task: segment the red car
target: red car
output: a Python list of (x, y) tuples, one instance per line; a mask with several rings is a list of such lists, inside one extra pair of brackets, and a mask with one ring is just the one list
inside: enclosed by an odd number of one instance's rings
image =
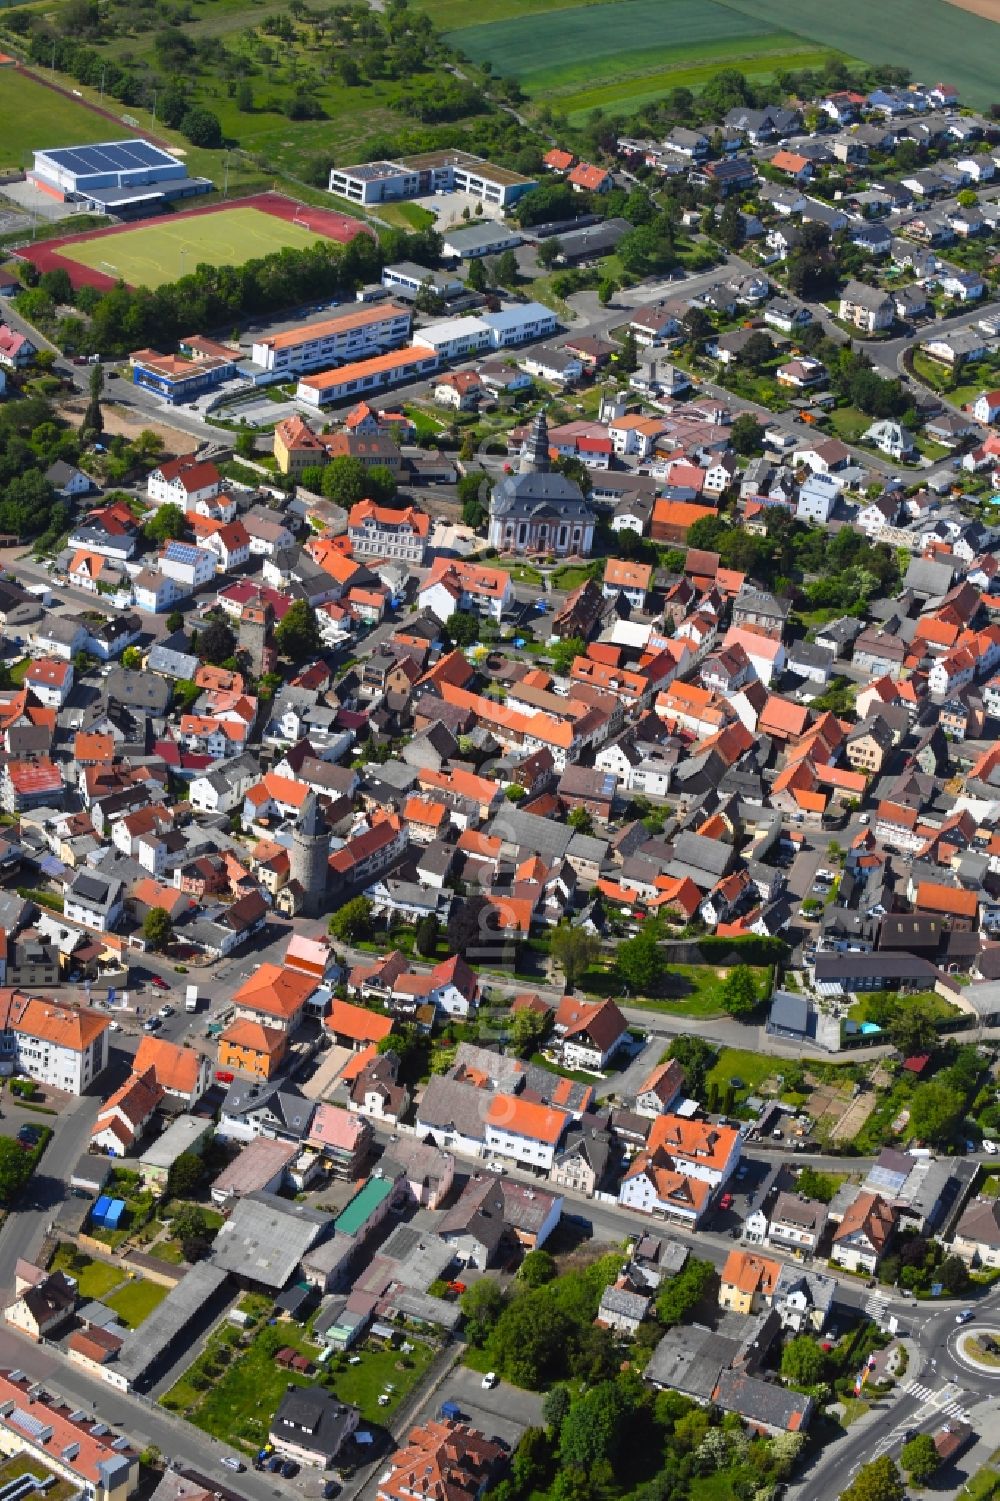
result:
[(724, 1210), (728, 1210), (732, 1208), (734, 1202), (732, 1194), (727, 1192), (720, 1197), (719, 1204), (720, 1208)]
[(154, 987), (160, 990), (169, 990), (170, 986), (168, 982), (158, 975), (154, 974), (151, 977), (150, 982)]
[(234, 1081), (234, 1073), (226, 1071), (215, 1071), (215, 1079), (220, 1082), (229, 1085)]

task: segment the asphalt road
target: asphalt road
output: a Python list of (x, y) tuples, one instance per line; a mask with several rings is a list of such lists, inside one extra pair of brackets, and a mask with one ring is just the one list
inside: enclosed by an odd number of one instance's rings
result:
[[(1000, 1374), (979, 1373), (964, 1363), (955, 1351), (958, 1334), (955, 1315), (962, 1303), (953, 1303), (946, 1307), (916, 1303), (900, 1314), (900, 1334), (909, 1337), (916, 1354), (900, 1383), (878, 1404), (880, 1415), (876, 1424), (862, 1421), (824, 1448), (788, 1488), (790, 1496), (812, 1501), (820, 1470), (823, 1494), (831, 1496), (841, 1495), (862, 1465), (888, 1452), (897, 1458), (909, 1430), (931, 1432), (950, 1420), (967, 1416), (973, 1424), (994, 1419)], [(1000, 1324), (1000, 1290), (966, 1303), (975, 1308), (975, 1317), (965, 1330), (981, 1326), (996, 1330)]]
[(13, 1287), (15, 1264), (20, 1257), (30, 1258), (36, 1254), (54, 1214), (68, 1193), (68, 1181), (74, 1166), (86, 1148), (98, 1106), (97, 1099), (84, 1096), (72, 1101), (61, 1115), (53, 1117), (17, 1111), (8, 1095), (5, 1100), (3, 1134), (12, 1134), (23, 1121), (52, 1127), (53, 1135), (28, 1186), (0, 1230), (0, 1289), (5, 1291)]
[(238, 1478), (219, 1462), (228, 1451), (222, 1443), (140, 1397), (123, 1394), (53, 1354), (50, 1348), (36, 1345), (4, 1325), (0, 1329), (0, 1366), (19, 1368), (46, 1386), (51, 1393), (69, 1398), (73, 1404), (98, 1415), (105, 1423), (119, 1429), (140, 1447), (156, 1445), (164, 1456), (169, 1456), (212, 1477), (216, 1485), (238, 1485), (238, 1494), (250, 1501), (270, 1501), (275, 1495), (287, 1499), (288, 1488), (278, 1489), (272, 1476), (248, 1470)]

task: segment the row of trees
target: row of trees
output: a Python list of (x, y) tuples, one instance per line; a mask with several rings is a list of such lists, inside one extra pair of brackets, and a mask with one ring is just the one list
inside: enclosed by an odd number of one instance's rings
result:
[(365, 232), (343, 247), (323, 239), (301, 250), (287, 248), (272, 255), (250, 260), (240, 266), (219, 266), (203, 263), (175, 283), (165, 284), (154, 291), (144, 287), (131, 291), (122, 283), (103, 293), (92, 287), (79, 287), (73, 294), (73, 303), (86, 318), (77, 320), (79, 328), (61, 330), (62, 336), (75, 333), (74, 346), (84, 352), (121, 353), (143, 346), (168, 347), (192, 327), (231, 327), (240, 317), (268, 315), (285, 308), (349, 292), (380, 274), (382, 251), (374, 237)]

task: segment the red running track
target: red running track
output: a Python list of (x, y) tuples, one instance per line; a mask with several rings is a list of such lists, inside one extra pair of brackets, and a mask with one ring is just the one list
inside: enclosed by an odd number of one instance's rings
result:
[[(346, 244), (358, 234), (371, 232), (364, 223), (338, 212), (300, 203), (279, 193), (269, 192), (246, 197), (229, 199), (201, 207), (195, 207), (170, 216), (171, 220), (221, 213), (236, 207), (254, 207), (286, 222), (293, 222), (297, 214), (304, 212), (308, 215), (310, 229), (341, 244)], [(67, 272), (74, 287), (89, 286), (105, 291), (117, 285), (116, 279), (93, 268), (87, 267), (59, 254), (63, 247), (77, 243), (109, 238), (138, 229), (154, 227), (164, 221), (162, 215), (105, 228), (81, 232), (22, 247), (12, 253), (18, 258), (33, 263), (39, 272), (61, 269)]]

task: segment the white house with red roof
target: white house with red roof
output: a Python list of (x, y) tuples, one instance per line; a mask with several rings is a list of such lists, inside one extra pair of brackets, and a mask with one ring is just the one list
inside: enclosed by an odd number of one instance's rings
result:
[(121, 1087), (105, 1101), (98, 1113), (91, 1135), (91, 1148), (107, 1155), (120, 1157), (132, 1150), (146, 1130), (164, 1096), (164, 1092), (151, 1068), (140, 1072), (133, 1072)]
[(36, 997), (31, 998), (7, 991), (9, 1009), (4, 1029), (14, 1032), (16, 1066), (39, 1082), (80, 1096), (103, 1072), (109, 1060), (107, 1040), (109, 1018), (96, 1010), (85, 1006), (75, 1007)]
[(40, 1481), (50, 1472), (73, 1494), (81, 1494), (95, 1501), (125, 1501), (139, 1486), (139, 1452), (94, 1412), (88, 1415), (68, 1401), (52, 1397), (38, 1386), (36, 1379), (16, 1368), (0, 1371), (0, 1453), (19, 1454), (25, 1463), (24, 1474), (37, 1470)]
[(991, 424), (997, 421), (1000, 416), (1000, 390), (992, 390), (983, 392), (976, 400), (972, 408), (974, 417), (982, 423)]
[(509, 572), (444, 557), (436, 559), (418, 594), (418, 603), (421, 610), (428, 610), (443, 623), (457, 610), (476, 612), (499, 622), (514, 600), (514, 592)]
[(149, 475), (147, 482), (147, 497), (156, 505), (170, 503), (177, 505), (183, 512), (192, 509), (198, 501), (209, 499), (217, 495), (221, 487), (222, 478), (215, 464), (208, 461), (199, 460), (195, 454), (186, 454), (162, 464)]
[(484, 1123), (483, 1154), (485, 1158), (500, 1158), (545, 1174), (551, 1170), (556, 1152), (573, 1117), (570, 1113), (511, 1094), (497, 1092), (488, 1095), (484, 1103)]
[(204, 549), (214, 553), (218, 559), (221, 571), (230, 572), (236, 568), (247, 564), (250, 559), (250, 536), (241, 520), (236, 519), (228, 522), (206, 536), (203, 543)]
[(36, 698), (46, 707), (61, 708), (65, 703), (73, 687), (74, 673), (71, 662), (49, 657), (35, 659), (25, 673), (24, 682)]
[(575, 191), (584, 192), (604, 193), (609, 191), (612, 185), (611, 175), (606, 169), (584, 162), (579, 162), (568, 174), (567, 179)]
[(0, 365), (13, 369), (20, 369), (31, 363), (37, 353), (37, 349), (26, 335), (16, 331), (5, 324), (0, 324)]
[(581, 1001), (572, 996), (564, 996), (555, 1013), (554, 1032), (558, 1040), (561, 1063), (569, 1069), (600, 1072), (628, 1040), (628, 1024), (614, 1001), (594, 1002)]

